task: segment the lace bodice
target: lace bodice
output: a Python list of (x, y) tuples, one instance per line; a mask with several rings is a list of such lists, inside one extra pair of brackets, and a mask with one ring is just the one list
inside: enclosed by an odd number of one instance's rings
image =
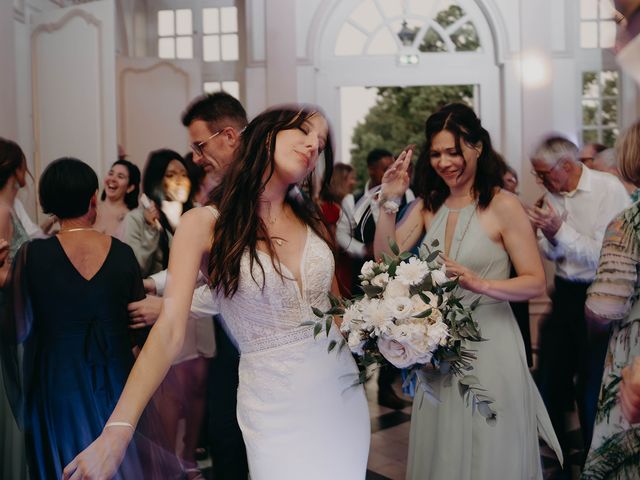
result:
[(328, 294), (331, 288), (334, 271), (334, 261), (332, 252), (325, 242), (307, 226), (307, 237), (301, 260), (300, 270), (302, 290), (286, 267), (282, 264), (281, 269), (285, 278), (280, 277), (267, 254), (259, 252), (266, 279), (262, 290), (263, 278), (259, 265), (254, 265), (254, 280), (251, 275), (249, 254), (247, 250), (242, 259), (238, 290), (232, 298), (226, 298), (219, 294), (212, 292), (212, 296), (231, 334), (237, 342), (241, 354), (269, 349), (294, 342), (312, 336), (312, 328), (299, 326), (306, 320), (317, 320), (312, 311), (311, 306), (324, 311), (329, 308)]

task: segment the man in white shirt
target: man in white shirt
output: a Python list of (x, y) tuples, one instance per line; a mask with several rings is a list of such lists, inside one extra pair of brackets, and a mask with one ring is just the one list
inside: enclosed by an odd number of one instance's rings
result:
[[(241, 480), (249, 478), (245, 447), (236, 416), (239, 354), (235, 346), (224, 330), (223, 321), (213, 307), (210, 288), (205, 283), (194, 290), (190, 312), (195, 319), (213, 315), (216, 341), (216, 355), (209, 367), (208, 409), (209, 421), (208, 436), (213, 462), (214, 478), (224, 480)], [(248, 123), (245, 110), (235, 98), (223, 92), (197, 97), (189, 106), (183, 116), (182, 123), (188, 129), (194, 161), (199, 164), (208, 163), (218, 173), (217, 177), (220, 182), (226, 170), (235, 157), (235, 152), (240, 143), (240, 135)], [(163, 299), (154, 295), (147, 295), (146, 299), (129, 304), (129, 314), (134, 323), (151, 325), (158, 319)], [(162, 296), (166, 280), (166, 270), (145, 279), (145, 289)]]
[[(336, 230), (336, 237), (338, 245), (349, 254), (352, 260), (352, 269), (353, 275), (351, 289), (351, 293), (360, 293), (358, 289), (358, 275), (364, 262), (373, 258), (373, 244), (376, 224), (379, 217), (379, 206), (376, 200), (383, 175), (395, 160), (391, 152), (383, 149), (374, 149), (367, 155), (367, 164), (369, 179), (365, 185), (363, 192), (355, 196), (351, 194), (346, 195), (341, 204), (341, 211)], [(397, 373), (394, 369), (380, 369), (378, 379), (378, 404), (395, 409), (401, 409), (406, 406), (405, 402), (395, 394), (392, 384)], [(400, 202), (400, 210), (416, 198), (409, 188)]]
[[(546, 139), (540, 144), (531, 158), (534, 173), (547, 191), (541, 202), (527, 211), (537, 233), (540, 248), (548, 259), (556, 264), (555, 289), (552, 295), (552, 310), (540, 327), (538, 384), (566, 458), (570, 456), (565, 430), (564, 414), (577, 402), (586, 453), (590, 444), (609, 333), (588, 330), (584, 314), (586, 292), (595, 275), (605, 230), (610, 221), (631, 203), (629, 197), (621, 182), (611, 174), (591, 170), (580, 163), (577, 146), (565, 138), (557, 136)], [(565, 463), (565, 474), (570, 468)]]

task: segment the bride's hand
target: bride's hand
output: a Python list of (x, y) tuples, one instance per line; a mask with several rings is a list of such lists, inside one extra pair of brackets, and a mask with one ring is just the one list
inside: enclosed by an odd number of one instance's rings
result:
[(391, 198), (402, 197), (405, 193), (409, 186), (410, 180), (408, 173), (408, 169), (412, 155), (412, 149), (409, 147), (401, 153), (395, 161), (386, 171), (382, 179), (382, 194), (387, 198)]
[(107, 480), (113, 478), (116, 474), (126, 452), (129, 443), (132, 437), (132, 433), (128, 428), (113, 427), (105, 429), (99, 437), (84, 450), (75, 457), (65, 468), (63, 472), (63, 480)]

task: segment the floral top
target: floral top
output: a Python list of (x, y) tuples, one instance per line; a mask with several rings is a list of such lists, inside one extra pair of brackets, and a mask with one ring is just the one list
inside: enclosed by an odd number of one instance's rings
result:
[(611, 323), (611, 333), (599, 399), (593, 438), (587, 460), (582, 475), (582, 479), (605, 479), (640, 478), (640, 425), (631, 425), (623, 416), (618, 396), (618, 389), (621, 378), (621, 370), (631, 362), (634, 357), (640, 355), (640, 303), (638, 299), (640, 290), (640, 204), (634, 204), (616, 217), (608, 226), (602, 248), (596, 278), (589, 289), (586, 306), (601, 322)]

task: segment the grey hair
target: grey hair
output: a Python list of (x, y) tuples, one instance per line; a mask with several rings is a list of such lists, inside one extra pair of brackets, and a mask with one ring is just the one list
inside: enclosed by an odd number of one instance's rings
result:
[(540, 160), (551, 166), (555, 164), (562, 159), (567, 159), (577, 164), (579, 151), (577, 146), (567, 138), (560, 136), (551, 136), (542, 141), (536, 148), (531, 156), (531, 160)]
[(607, 168), (617, 168), (617, 159), (616, 152), (614, 148), (608, 148), (595, 155), (594, 161), (598, 162), (602, 162), (603, 165)]

